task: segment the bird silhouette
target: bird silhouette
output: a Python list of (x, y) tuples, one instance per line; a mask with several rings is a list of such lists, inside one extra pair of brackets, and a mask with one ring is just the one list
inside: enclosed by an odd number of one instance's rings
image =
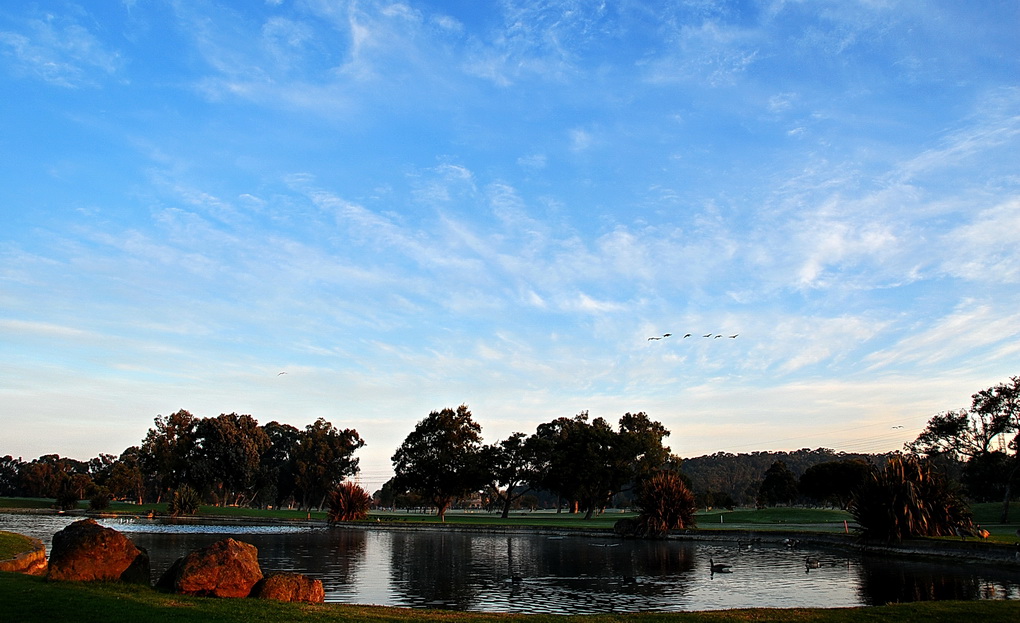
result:
[(714, 339), (717, 339), (722, 337), (722, 335), (720, 334), (718, 334), (714, 336)]
[(685, 339), (689, 337), (691, 337), (692, 334), (690, 333), (688, 333), (683, 336), (684, 340)]
[(710, 556), (710, 567), (711, 573), (731, 573), (731, 565), (723, 563), (715, 563), (713, 559)]
[(666, 333), (661, 337), (667, 338), (671, 336), (673, 334), (671, 333)]
[(730, 339), (735, 339), (740, 334), (734, 334), (729, 336)]
[(707, 338), (713, 337), (712, 336), (711, 332), (710, 334), (703, 335), (702, 337)]
[(285, 371), (280, 371), (277, 376), (284, 375), (288, 373)]
[(659, 337), (650, 337), (649, 336), (648, 341), (656, 340), (660, 340), (663, 338)]

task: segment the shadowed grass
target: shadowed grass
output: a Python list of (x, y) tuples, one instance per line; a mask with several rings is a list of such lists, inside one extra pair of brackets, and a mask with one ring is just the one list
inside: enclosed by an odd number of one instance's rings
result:
[(591, 616), (523, 615), (472, 613), (327, 604), (315, 605), (289, 604), (264, 600), (196, 598), (162, 593), (142, 587), (110, 583), (78, 584), (46, 581), (40, 578), (0, 572), (0, 615), (6, 621), (26, 623), (78, 620), (82, 621), (101, 620), (105, 623), (136, 623), (143, 621), (234, 623), (259, 623), (280, 622), (323, 623), (445, 621), (455, 623), (480, 623), (518, 621), (522, 623), (568, 622), (699, 623), (759, 622), (844, 623), (897, 623), (920, 622), (927, 623), (979, 621), (983, 623), (1015, 622), (1020, 619), (1020, 601), (924, 602), (876, 607), (836, 609), (756, 609), (687, 613), (610, 614)]

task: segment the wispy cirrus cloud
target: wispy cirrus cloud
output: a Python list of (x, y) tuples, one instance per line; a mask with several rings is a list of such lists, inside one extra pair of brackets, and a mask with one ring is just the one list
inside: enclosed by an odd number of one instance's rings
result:
[(0, 30), (0, 53), (8, 59), (10, 67), (19, 74), (33, 77), (53, 85), (67, 88), (96, 87), (117, 74), (123, 64), (121, 56), (93, 34), (79, 19), (79, 15), (58, 15), (46, 14), (14, 24), (14, 30)]

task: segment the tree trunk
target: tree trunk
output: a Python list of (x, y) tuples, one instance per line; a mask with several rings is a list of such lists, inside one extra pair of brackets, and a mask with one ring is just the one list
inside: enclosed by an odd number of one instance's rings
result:
[(502, 511), (501, 517), (504, 519), (508, 518), (512, 502), (512, 498), (508, 494), (505, 498)]
[(1012, 483), (1017, 474), (1019, 468), (1020, 470), (1020, 456), (1018, 456), (1016, 460), (1017, 464), (1011, 471), (1006, 482), (1004, 499), (1000, 519), (1000, 523), (1009, 523), (1009, 510), (1012, 487)]

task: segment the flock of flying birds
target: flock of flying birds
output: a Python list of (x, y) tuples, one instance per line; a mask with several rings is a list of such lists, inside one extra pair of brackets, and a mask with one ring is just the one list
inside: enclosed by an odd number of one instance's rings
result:
[[(673, 333), (666, 333), (661, 336), (648, 337), (647, 340), (652, 341), (661, 340), (673, 336)], [(724, 334), (718, 334), (708, 333), (700, 337), (716, 339), (724, 337)], [(692, 333), (686, 333), (681, 339), (692, 337)], [(737, 338), (739, 334), (725, 336), (731, 339)]]

